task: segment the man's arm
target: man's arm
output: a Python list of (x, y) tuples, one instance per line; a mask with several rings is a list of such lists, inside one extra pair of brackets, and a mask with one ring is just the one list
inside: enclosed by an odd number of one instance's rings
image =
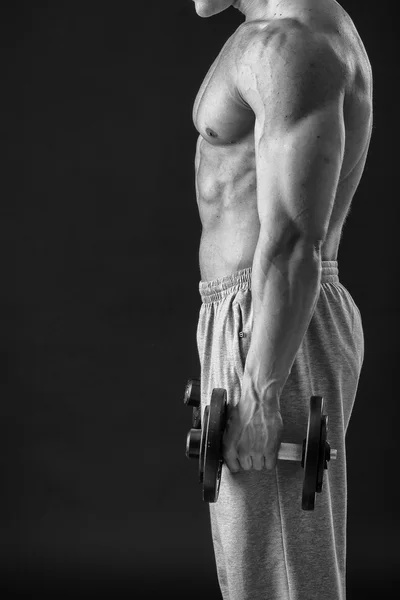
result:
[(313, 313), (319, 295), (320, 279), (321, 246), (325, 239), (332, 210), (344, 152), (345, 134), (343, 118), (343, 101), (345, 85), (345, 72), (341, 63), (326, 42), (303, 30), (286, 28), (257, 41), (243, 58), (238, 68), (238, 87), (240, 94), (256, 115), (255, 142), (258, 211), (260, 222), (260, 234), (253, 261), (252, 290), (254, 316), (251, 342), (245, 366), (242, 400), (279, 409), (279, 398)]

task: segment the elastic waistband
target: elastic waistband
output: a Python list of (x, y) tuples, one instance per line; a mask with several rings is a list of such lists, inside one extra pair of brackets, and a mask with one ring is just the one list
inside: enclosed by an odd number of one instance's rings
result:
[[(252, 268), (251, 267), (237, 271), (231, 275), (212, 281), (200, 281), (199, 286), (199, 290), (203, 303), (215, 302), (220, 300), (230, 294), (235, 293), (241, 290), (251, 289), (251, 278)], [(321, 283), (339, 283), (338, 261), (321, 261)]]

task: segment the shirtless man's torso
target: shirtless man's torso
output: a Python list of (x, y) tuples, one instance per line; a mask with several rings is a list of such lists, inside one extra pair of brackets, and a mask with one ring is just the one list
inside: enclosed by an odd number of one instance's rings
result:
[(200, 267), (202, 279), (207, 281), (226, 276), (234, 272), (251, 266), (259, 234), (260, 225), (257, 210), (254, 129), (256, 116), (240, 95), (240, 63), (248, 47), (260, 36), (266, 39), (279, 28), (289, 32), (296, 28), (303, 28), (328, 43), (346, 73), (343, 100), (343, 113), (345, 132), (345, 146), (341, 169), (328, 229), (321, 251), (321, 258), (325, 261), (337, 260), (338, 250), (344, 223), (364, 169), (371, 135), (373, 115), (372, 96), (372, 73), (366, 50), (351, 18), (335, 0), (298, 0), (291, 3), (283, 3), (272, 20), (255, 19), (242, 23), (225, 44), (210, 68), (198, 92), (193, 109), (193, 121), (199, 133), (195, 159), (196, 194), (202, 226), (200, 250)]

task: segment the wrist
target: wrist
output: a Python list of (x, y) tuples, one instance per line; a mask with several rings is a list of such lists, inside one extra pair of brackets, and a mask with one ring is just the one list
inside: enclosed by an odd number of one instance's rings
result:
[(245, 370), (242, 383), (242, 397), (244, 401), (258, 406), (262, 406), (268, 410), (280, 410), (281, 382), (277, 379), (270, 379), (261, 381), (257, 374), (248, 370)]

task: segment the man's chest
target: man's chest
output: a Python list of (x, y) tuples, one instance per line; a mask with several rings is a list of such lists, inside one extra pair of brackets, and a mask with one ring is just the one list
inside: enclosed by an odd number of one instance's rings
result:
[(235, 58), (237, 49), (231, 36), (209, 69), (198, 91), (193, 108), (193, 121), (197, 130), (206, 141), (214, 145), (228, 145), (237, 143), (253, 131), (255, 118), (253, 112), (243, 104), (238, 93), (236, 85)]

